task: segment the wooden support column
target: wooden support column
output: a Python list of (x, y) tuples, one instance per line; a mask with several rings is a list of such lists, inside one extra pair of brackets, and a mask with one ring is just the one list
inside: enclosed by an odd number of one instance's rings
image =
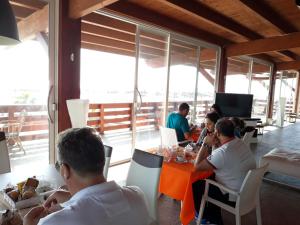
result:
[(299, 108), (299, 102), (300, 86), (300, 69), (297, 74), (297, 82), (295, 94), (294, 108), (293, 110), (298, 116)]
[(271, 74), (271, 82), (269, 90), (268, 100), (268, 104), (267, 108), (268, 106), (267, 115), (267, 119), (272, 119), (273, 113), (274, 98), (275, 90), (276, 77), (277, 69), (276, 65), (274, 65), (273, 70)]
[(80, 98), (80, 65), (81, 31), (81, 19), (70, 19), (68, 12), (69, 0), (65, 0), (63, 1), (59, 1), (60, 6), (59, 13), (59, 45), (58, 60), (59, 58), (58, 67), (58, 130), (59, 132), (71, 127), (71, 124), (66, 103), (66, 99), (71, 99)]
[(227, 59), (226, 49), (224, 48), (222, 48), (220, 59), (220, 64), (219, 77), (217, 87), (217, 92), (225, 92), (225, 82), (227, 71), (228, 57)]

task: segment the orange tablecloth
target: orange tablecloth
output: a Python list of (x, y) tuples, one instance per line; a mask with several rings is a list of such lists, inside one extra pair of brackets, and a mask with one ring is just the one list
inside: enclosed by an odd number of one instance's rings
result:
[(201, 129), (199, 128), (196, 129), (191, 132), (191, 136), (194, 142), (197, 142), (199, 137), (201, 133)]
[(183, 163), (181, 164), (173, 162), (168, 163), (164, 162), (162, 168), (160, 177), (159, 192), (164, 194), (172, 198), (182, 201), (182, 206), (180, 214), (180, 219), (183, 225), (189, 224), (195, 215), (193, 195), (192, 188), (192, 183), (200, 179), (204, 179), (209, 177), (213, 173), (212, 171), (196, 172), (195, 173), (193, 164), (189, 163)]

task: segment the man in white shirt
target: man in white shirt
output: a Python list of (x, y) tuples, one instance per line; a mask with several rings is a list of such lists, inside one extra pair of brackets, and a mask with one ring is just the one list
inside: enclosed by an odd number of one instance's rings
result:
[(113, 181), (107, 183), (103, 175), (103, 168), (105, 163), (104, 148), (101, 140), (93, 128), (74, 128), (66, 131), (59, 135), (58, 150), (60, 168), (60, 172), (69, 190), (59, 190), (49, 197), (43, 206), (35, 207), (25, 216), (23, 225), (57, 225), (61, 224), (66, 225), (114, 225), (118, 224), (127, 225), (148, 225), (151, 223), (143, 192), (137, 187), (121, 187)]
[[(213, 170), (215, 174), (215, 180), (227, 187), (235, 191), (239, 191), (240, 188), (245, 177), (249, 170), (254, 169), (256, 165), (254, 157), (249, 148), (242, 140), (234, 137), (234, 124), (228, 119), (223, 118), (218, 121), (215, 126), (215, 134), (212, 136), (208, 136), (204, 139), (203, 144), (197, 156), (195, 163), (195, 169), (199, 171), (206, 170)], [(218, 224), (222, 224), (221, 211), (219, 207), (209, 204), (204, 213), (204, 217), (211, 222)], [(235, 205), (234, 199), (226, 193), (221, 192), (219, 188), (211, 186), (209, 190), (209, 195), (223, 202), (231, 205)], [(199, 210), (202, 195), (204, 191), (204, 182), (196, 182), (193, 186), (195, 204), (196, 210)], [(215, 150), (209, 155), (212, 147), (216, 141), (220, 141), (221, 146)]]

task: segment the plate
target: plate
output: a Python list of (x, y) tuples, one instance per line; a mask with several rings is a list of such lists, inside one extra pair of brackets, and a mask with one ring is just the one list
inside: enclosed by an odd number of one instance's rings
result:
[(178, 160), (176, 157), (175, 162), (178, 163), (187, 163), (189, 161), (185, 160)]

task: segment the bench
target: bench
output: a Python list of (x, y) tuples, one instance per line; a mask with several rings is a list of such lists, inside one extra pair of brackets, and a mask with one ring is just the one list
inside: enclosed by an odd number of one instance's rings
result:
[(300, 178), (300, 151), (292, 150), (286, 150), (275, 148), (261, 158), (260, 162), (260, 166), (264, 165), (267, 163), (269, 164), (268, 169), (268, 171), (272, 172), (279, 173), (298, 178)]

